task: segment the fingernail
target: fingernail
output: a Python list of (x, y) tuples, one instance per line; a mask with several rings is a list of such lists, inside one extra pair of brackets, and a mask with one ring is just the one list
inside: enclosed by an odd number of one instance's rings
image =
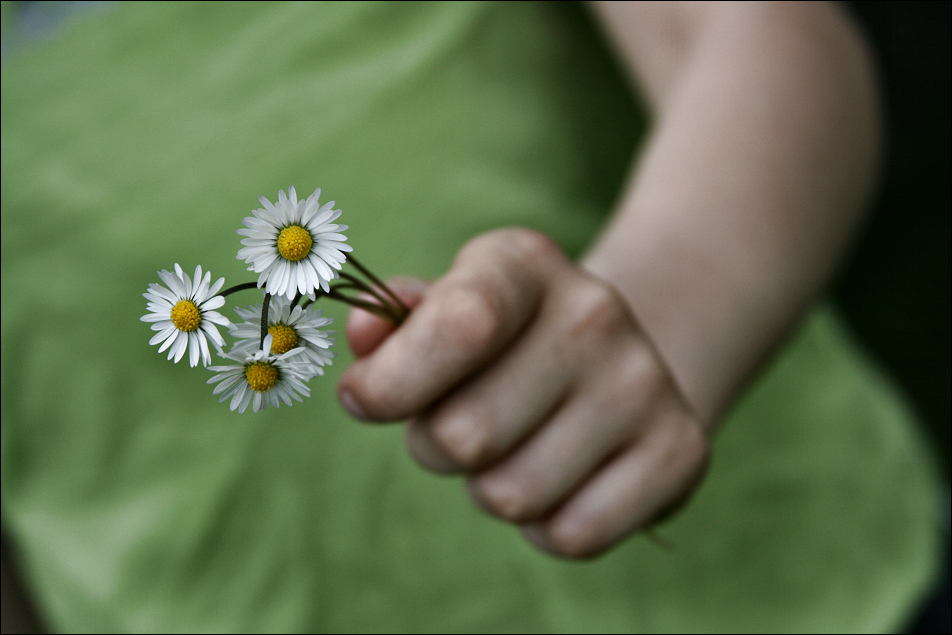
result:
[(339, 400), (344, 408), (350, 415), (359, 420), (365, 421), (368, 419), (367, 415), (357, 402), (353, 395), (350, 391), (343, 391), (339, 393)]

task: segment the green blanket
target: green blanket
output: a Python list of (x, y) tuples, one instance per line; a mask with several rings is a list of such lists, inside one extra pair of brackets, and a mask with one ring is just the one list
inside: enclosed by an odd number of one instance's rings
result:
[[(2, 68), (2, 512), (21, 550), (28, 581), (48, 625), (64, 631), (886, 631), (902, 623), (929, 582), (936, 560), (933, 475), (911, 417), (887, 380), (859, 353), (830, 310), (819, 308), (737, 405), (716, 441), (710, 475), (687, 509), (660, 529), (672, 550), (635, 537), (598, 560), (581, 563), (559, 561), (531, 549), (514, 528), (477, 512), (458, 481), (424, 473), (405, 454), (401, 426), (367, 426), (350, 420), (335, 401), (335, 381), (351, 358), (343, 342), (327, 375), (311, 381), (312, 398), (288, 408), (238, 415), (212, 396), (207, 369), (170, 364), (150, 346), (143, 293), (159, 269), (202, 266), (231, 285), (255, 279), (236, 258), (241, 217), (288, 185), (337, 201), (356, 255), (380, 275), (440, 276), (464, 240), (502, 224), (545, 230), (576, 255), (605, 220), (641, 133), (643, 116), (580, 7), (562, 4), (328, 4), (134, 3), (77, 19), (57, 39), (17, 50)], [(221, 310), (235, 320), (231, 307), (261, 301), (247, 290)], [(324, 310), (343, 328), (344, 309), (329, 303)]]

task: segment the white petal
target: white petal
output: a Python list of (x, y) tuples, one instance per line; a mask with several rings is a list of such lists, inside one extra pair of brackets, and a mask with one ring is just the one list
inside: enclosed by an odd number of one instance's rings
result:
[(338, 233), (314, 232), (318, 235), (316, 237), (319, 241), (326, 242), (334, 241), (338, 242), (345, 243), (347, 239), (343, 234)]
[[(178, 337), (182, 332), (175, 328), (175, 331), (169, 335), (163, 343), (158, 350), (158, 353), (161, 353), (172, 346), (177, 341)], [(172, 353), (170, 352), (168, 360), (172, 358)]]
[(310, 258), (309, 261), (315, 268), (322, 282), (336, 279), (335, 275), (328, 265), (321, 259), (317, 258)]
[(170, 351), (170, 355), (174, 354), (174, 362), (177, 363), (181, 360), (188, 347), (188, 335), (185, 331), (180, 331), (175, 343)]
[(230, 404), (230, 409), (233, 411), (240, 406), (239, 412), (242, 414), (247, 406), (248, 388), (245, 386), (241, 386), (236, 391)]
[(283, 219), (284, 214), (281, 206), (269, 206), (265, 209), (259, 209), (254, 212), (258, 220), (276, 229), (284, 224)]
[(186, 275), (181, 270), (176, 262), (177, 271), (182, 279), (186, 291), (185, 296), (187, 298), (191, 298), (193, 293), (192, 280)]
[(191, 367), (197, 366), (201, 352), (201, 347), (198, 341), (200, 337), (203, 341), (205, 337), (202, 337), (193, 331), (189, 333), (189, 362)]
[(270, 333), (264, 338), (261, 349), (265, 356), (270, 355), (271, 348), (273, 341), (273, 337)]
[(203, 313), (203, 318), (208, 321), (222, 326), (227, 328), (231, 326), (230, 320), (226, 317), (216, 311), (207, 311)]
[(285, 295), (286, 286), (289, 273), (289, 264), (285, 261), (281, 259), (276, 265), (271, 275), (268, 280), (269, 292), (273, 295)]
[(224, 340), (218, 331), (214, 324), (208, 323), (203, 323), (201, 326), (201, 330), (207, 334), (219, 348), (224, 347)]
[(332, 208), (334, 201), (326, 204), (319, 209), (317, 215), (308, 223), (307, 228), (310, 230), (315, 231), (335, 217)]
[(158, 301), (162, 300), (167, 301), (170, 305), (174, 305), (178, 299), (170, 290), (160, 285), (152, 283), (149, 286), (150, 291), (143, 295), (146, 297)]
[(184, 283), (172, 273), (165, 270), (163, 270), (157, 273), (162, 280), (175, 296), (175, 302), (187, 296)]
[(260, 196), (259, 197), (259, 202), (263, 205), (265, 209), (273, 211), (273, 206), (267, 198), (262, 195)]
[(274, 263), (278, 258), (278, 254), (275, 252), (271, 252), (258, 257), (254, 263), (254, 272), (259, 273)]
[(198, 291), (200, 287), (202, 279), (202, 269), (201, 265), (197, 265), (194, 273), (193, 286), (193, 293), (194, 291), (196, 296)]
[[(246, 236), (247, 238), (243, 240), (241, 244), (261, 244), (257, 241), (266, 241), (272, 244), (275, 244), (278, 234), (277, 229), (270, 226), (269, 225), (267, 230), (259, 229), (238, 230), (239, 234)], [(245, 240), (250, 242), (245, 243)]]
[(222, 296), (214, 296), (207, 300), (206, 300), (199, 305), (199, 307), (203, 313), (209, 311), (219, 308), (225, 304), (225, 298)]
[(208, 298), (208, 293), (210, 286), (210, 282), (211, 276), (210, 272), (206, 272), (204, 276), (196, 286), (195, 296), (195, 302), (200, 305)]
[[(161, 341), (171, 337), (178, 330), (173, 326), (169, 326), (158, 333), (151, 338), (148, 345), (154, 345)], [(168, 344), (158, 351), (161, 353), (165, 348)]]
[(297, 291), (303, 295), (310, 292), (314, 286), (309, 284), (308, 277), (306, 273), (306, 268), (304, 265), (296, 267), (296, 285)]
[(211, 356), (206, 337), (204, 335), (200, 335), (198, 338), (200, 344), (201, 352), (201, 356), (204, 366), (207, 367), (211, 360)]

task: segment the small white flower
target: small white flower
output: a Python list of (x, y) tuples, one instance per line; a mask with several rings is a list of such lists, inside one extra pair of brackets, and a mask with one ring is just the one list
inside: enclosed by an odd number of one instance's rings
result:
[[(292, 309), (290, 301), (282, 296), (273, 296), (269, 306), (269, 325), (268, 332), (272, 337), (271, 354), (279, 355), (298, 347), (302, 348), (301, 357), (318, 367), (331, 364), (334, 354), (329, 348), (334, 345), (333, 331), (324, 331), (319, 329), (332, 323), (334, 319), (321, 316), (321, 310), (312, 307), (304, 308), (297, 306)], [(231, 352), (241, 351), (248, 354), (254, 353), (259, 347), (261, 329), (260, 324), (262, 305), (258, 304), (244, 309), (238, 308), (234, 310), (244, 322), (231, 326), (229, 332), (238, 340)], [(314, 368), (313, 375), (322, 374), (319, 368)]]
[(191, 367), (197, 366), (200, 357), (206, 367), (211, 361), (206, 335), (220, 351), (225, 342), (214, 324), (229, 327), (231, 322), (215, 310), (225, 303), (224, 297), (215, 295), (223, 286), (225, 279), (221, 277), (214, 285), (210, 285), (211, 273), (206, 271), (203, 278), (201, 265), (195, 268), (194, 280), (190, 280), (176, 262), (174, 274), (166, 270), (157, 273), (168, 288), (152, 283), (143, 295), (149, 302), (147, 307), (150, 312), (140, 319), (145, 322), (154, 322), (151, 329), (159, 332), (149, 341), (150, 346), (162, 342), (158, 352), (169, 349), (168, 359), (178, 362), (183, 356), (186, 350), (190, 348), (189, 359)]
[[(302, 348), (296, 348), (280, 355), (274, 355), (271, 350), (273, 338), (270, 334), (264, 340), (262, 349), (251, 355), (242, 351), (233, 351), (222, 356), (238, 362), (240, 365), (214, 366), (209, 369), (219, 374), (209, 380), (208, 384), (220, 382), (212, 392), (216, 395), (222, 393), (221, 402), (231, 397), (230, 410), (243, 413), (252, 402), (255, 413), (270, 406), (277, 408), (281, 402), (292, 406), (291, 398), (303, 401), (299, 394), (310, 397), (310, 392), (305, 383), (311, 376), (311, 362), (299, 361)], [(317, 368), (320, 375), (323, 369)]]
[(295, 189), (291, 185), (287, 195), (280, 190), (277, 204), (272, 204), (263, 195), (258, 198), (264, 208), (253, 210), (253, 216), (242, 219), (246, 229), (239, 229), (237, 233), (248, 237), (240, 241), (245, 247), (239, 250), (237, 257), (250, 265), (248, 270), (260, 274), (257, 286), (273, 296), (284, 296), (291, 300), (296, 293), (309, 296), (319, 287), (328, 292), (330, 281), (339, 278), (337, 271), (346, 259), (342, 252), (353, 250), (345, 243), (346, 237), (338, 232), (346, 230), (347, 226), (332, 223), (341, 215), (341, 210), (333, 210), (334, 200), (319, 207), (320, 187), (305, 201), (298, 201)]

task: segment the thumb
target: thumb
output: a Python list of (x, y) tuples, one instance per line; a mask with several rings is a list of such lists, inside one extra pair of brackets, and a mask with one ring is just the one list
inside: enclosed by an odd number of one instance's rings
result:
[[(348, 315), (346, 333), (349, 346), (357, 358), (363, 357), (373, 352), (398, 327), (388, 320), (353, 306)], [(426, 281), (416, 278), (403, 277), (387, 280), (387, 286), (412, 310), (420, 303), (429, 285)]]

